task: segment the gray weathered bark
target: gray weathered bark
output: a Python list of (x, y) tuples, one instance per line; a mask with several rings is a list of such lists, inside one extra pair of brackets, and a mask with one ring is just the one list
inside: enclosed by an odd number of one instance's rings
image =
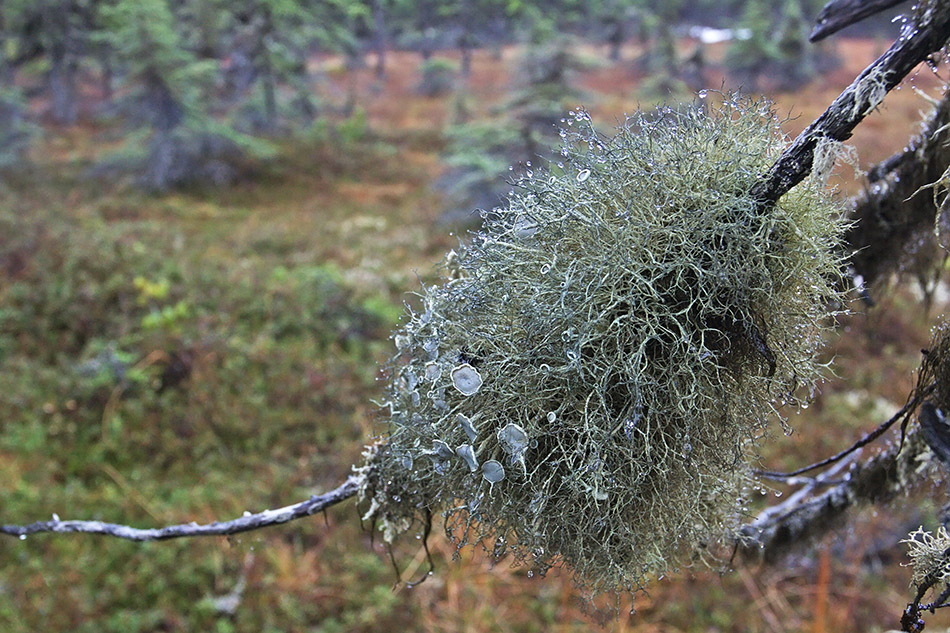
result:
[(783, 153), (754, 191), (764, 207), (769, 206), (808, 176), (812, 169), (815, 149), (821, 141), (847, 141), (857, 125), (878, 106), (885, 95), (902, 81), (913, 68), (944, 47), (950, 37), (950, 2), (935, 2), (920, 24), (907, 24), (900, 38), (877, 60), (868, 67), (840, 94), (826, 111), (803, 131)]
[(844, 524), (850, 511), (861, 506), (887, 502), (906, 492), (926, 477), (927, 447), (916, 426), (908, 431), (903, 443), (894, 442), (878, 453), (859, 462), (862, 452), (857, 452), (831, 469), (811, 480), (782, 503), (768, 508), (741, 529), (737, 537), (738, 552), (743, 558), (774, 563), (796, 548), (804, 547)]
[(162, 528), (139, 529), (124, 525), (93, 521), (60, 520), (55, 514), (50, 521), (41, 521), (26, 525), (0, 525), (0, 533), (21, 538), (40, 533), (83, 533), (104, 535), (134, 541), (154, 541), (188, 537), (230, 535), (259, 529), (311, 516), (356, 495), (359, 488), (359, 479), (352, 475), (339, 487), (321, 495), (314, 495), (308, 500), (280, 508), (242, 516), (232, 520), (201, 525), (194, 523), (167, 526)]
[(833, 0), (825, 5), (817, 17), (815, 26), (809, 37), (810, 41), (817, 42), (844, 28), (901, 3), (906, 0)]
[(920, 133), (914, 136), (903, 151), (892, 156), (870, 170), (868, 174), (869, 186), (850, 200), (850, 216), (855, 222), (846, 235), (846, 242), (853, 253), (851, 263), (855, 273), (861, 275), (866, 288), (896, 271), (902, 263), (902, 255), (923, 238), (931, 240), (938, 210), (931, 190), (923, 188), (937, 181), (950, 165), (950, 91), (946, 93), (926, 120)]

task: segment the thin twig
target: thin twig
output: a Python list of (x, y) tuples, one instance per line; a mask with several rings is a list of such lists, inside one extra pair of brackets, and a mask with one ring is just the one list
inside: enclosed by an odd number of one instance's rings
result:
[(51, 521), (40, 521), (25, 525), (0, 525), (0, 533), (21, 538), (38, 533), (62, 533), (73, 532), (104, 535), (134, 541), (154, 541), (188, 537), (228, 535), (251, 531), (307, 517), (356, 495), (361, 481), (355, 476), (350, 476), (343, 484), (331, 491), (292, 505), (243, 516), (233, 520), (200, 525), (194, 522), (157, 528), (136, 528), (126, 525), (84, 520), (60, 520), (55, 514)]
[(936, 583), (937, 579), (933, 574), (929, 574), (918, 587), (917, 593), (914, 599), (905, 609), (900, 619), (901, 625), (901, 630), (907, 633), (918, 633), (923, 630), (925, 624), (920, 613), (922, 609), (927, 609), (926, 605), (922, 607), (920, 603), (927, 591)]
[(916, 409), (921, 399), (932, 391), (931, 387), (917, 394), (897, 412), (893, 416), (865, 435), (849, 447), (827, 458), (790, 472), (784, 472), (760, 470), (753, 471), (756, 476), (779, 480), (787, 480), (810, 471), (830, 465), (838, 461), (857, 450), (869, 444), (882, 435), (895, 423), (908, 415)]

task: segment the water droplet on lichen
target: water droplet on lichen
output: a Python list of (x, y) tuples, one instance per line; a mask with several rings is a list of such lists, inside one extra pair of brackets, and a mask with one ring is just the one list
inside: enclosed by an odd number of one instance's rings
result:
[(468, 363), (463, 363), (452, 370), (451, 374), (453, 384), (457, 390), (466, 396), (470, 396), (476, 393), (481, 387), (483, 383), (482, 379), (478, 371)]
[(521, 239), (526, 239), (531, 237), (537, 233), (539, 229), (538, 225), (526, 216), (522, 215), (515, 220), (514, 231), (516, 236)]

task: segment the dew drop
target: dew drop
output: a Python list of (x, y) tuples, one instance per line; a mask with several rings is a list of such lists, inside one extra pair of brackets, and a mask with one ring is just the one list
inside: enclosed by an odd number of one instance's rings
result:
[(428, 362), (425, 367), (425, 377), (428, 381), (433, 382), (437, 381), (441, 375), (442, 371), (441, 367), (438, 363), (434, 362)]

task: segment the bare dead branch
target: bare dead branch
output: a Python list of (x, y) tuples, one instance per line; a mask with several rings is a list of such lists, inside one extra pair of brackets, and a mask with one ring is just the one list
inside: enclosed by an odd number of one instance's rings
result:
[(55, 515), (51, 521), (41, 521), (25, 525), (0, 525), (0, 534), (24, 538), (28, 535), (43, 533), (62, 533), (73, 532), (104, 535), (134, 541), (154, 541), (188, 537), (228, 535), (251, 531), (311, 516), (356, 495), (359, 488), (359, 478), (351, 475), (343, 484), (331, 491), (292, 505), (243, 516), (233, 520), (200, 525), (194, 522), (157, 528), (136, 528), (120, 524), (107, 523), (99, 521), (61, 520)]
[(774, 563), (796, 547), (804, 546), (830, 531), (842, 525), (849, 510), (861, 505), (883, 503), (893, 499), (927, 476), (927, 469), (920, 467), (927, 445), (916, 427), (909, 430), (903, 443), (893, 442), (877, 453), (859, 462), (863, 450), (852, 454), (849, 460), (839, 462), (835, 467), (813, 480), (782, 503), (765, 509), (753, 520), (740, 529), (737, 539), (737, 551), (745, 558)]
[(812, 42), (817, 42), (841, 30), (866, 18), (881, 12), (904, 2), (906, 0), (833, 0), (823, 7), (816, 19), (816, 24), (808, 40)]
[(856, 273), (862, 276), (866, 288), (899, 268), (910, 244), (917, 244), (923, 239), (933, 240), (933, 229), (938, 210), (931, 192), (919, 190), (937, 181), (950, 164), (950, 92), (949, 90), (926, 119), (920, 132), (912, 138), (905, 149), (876, 165), (868, 173), (869, 187), (849, 200), (850, 215), (855, 222), (844, 238), (853, 252), (851, 263)]
[(892, 425), (901, 420), (905, 419), (915, 411), (921, 399), (933, 389), (929, 388), (916, 394), (899, 410), (893, 416), (865, 435), (849, 447), (832, 456), (790, 472), (783, 472), (759, 470), (755, 471), (756, 476), (772, 479), (789, 480), (807, 472), (828, 466), (840, 460), (872, 442), (885, 433)]
[(919, 417), (921, 433), (934, 455), (950, 467), (950, 424), (943, 412), (931, 403), (926, 403), (921, 409)]
[(805, 129), (781, 155), (758, 186), (753, 189), (764, 208), (771, 205), (808, 175), (812, 169), (815, 148), (821, 141), (846, 141), (856, 126), (877, 107), (884, 95), (898, 85), (913, 68), (944, 47), (950, 37), (950, 2), (935, 2), (918, 24), (908, 24), (898, 40), (880, 57), (863, 71), (835, 100), (823, 114)]

